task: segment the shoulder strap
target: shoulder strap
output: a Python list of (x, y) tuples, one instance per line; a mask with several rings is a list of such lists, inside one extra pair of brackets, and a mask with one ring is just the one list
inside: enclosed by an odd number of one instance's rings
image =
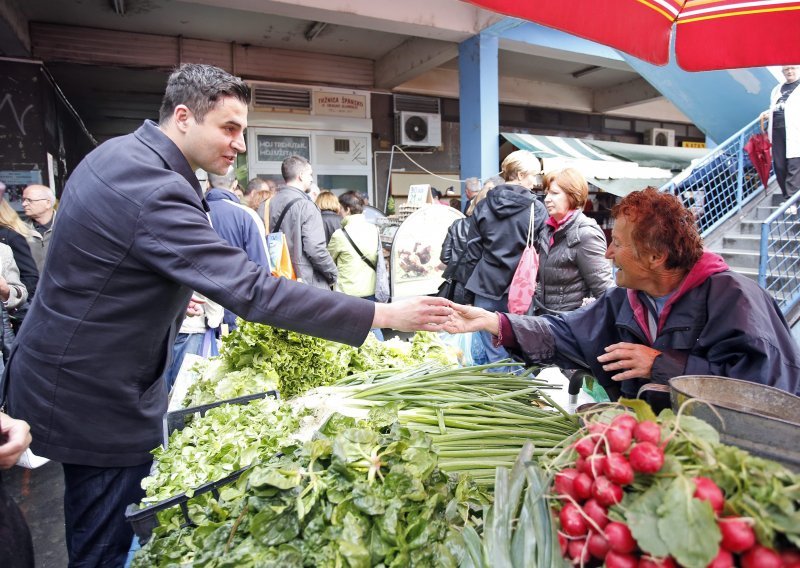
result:
[(342, 230), (345, 236), (353, 247), (362, 260), (373, 270), (376, 270), (376, 265), (367, 258), (364, 255), (352, 239), (344, 227), (343, 226)]
[(290, 208), (297, 202), (305, 198), (302, 197), (297, 197), (289, 202), (284, 208), (279, 217), (274, 228), (273, 227), (272, 232), (278, 232), (283, 221), (284, 217)]

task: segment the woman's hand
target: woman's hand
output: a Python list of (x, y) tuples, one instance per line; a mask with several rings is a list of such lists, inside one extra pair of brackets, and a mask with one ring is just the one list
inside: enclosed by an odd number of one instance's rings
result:
[(499, 335), (499, 323), (497, 314), (480, 308), (453, 303), (451, 303), (453, 310), (451, 317), (445, 325), (444, 330), (451, 334), (472, 332), (479, 331), (486, 331), (494, 335)]
[(15, 465), (21, 455), (29, 446), (31, 442), (30, 427), (25, 421), (13, 419), (0, 412), (0, 469), (8, 469)]

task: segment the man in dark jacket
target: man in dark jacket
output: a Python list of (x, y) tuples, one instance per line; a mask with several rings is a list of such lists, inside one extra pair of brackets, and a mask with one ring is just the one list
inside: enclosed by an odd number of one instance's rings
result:
[(436, 330), (452, 311), (442, 299), (418, 298), (406, 303), (378, 304), (276, 278), (218, 237), (208, 220), (208, 207), (194, 172), (197, 168), (222, 175), (245, 149), (243, 133), (247, 125), (248, 86), (240, 79), (210, 65), (186, 64), (170, 75), (161, 108), (159, 125), (147, 120), (135, 133), (110, 140), (91, 152), (74, 171), (63, 193), (48, 263), (29, 314), (11, 353), (4, 377), (9, 416), (27, 421), (32, 428), (34, 453), (63, 463), (65, 486), (65, 523), (70, 566), (123, 565), (133, 532), (124, 519), (124, 508), (144, 496), (140, 483), (151, 467), (151, 450), (159, 444), (167, 396), (162, 374), (169, 365), (175, 337), (194, 289), (247, 319), (358, 346), (372, 327)]
[[(615, 263), (618, 288), (612, 288), (587, 307), (561, 315), (537, 317), (497, 314), (474, 308), (462, 308), (447, 328), (452, 332), (484, 330), (493, 334), (501, 344), (521, 351), (528, 360), (571, 366), (578, 364), (588, 369), (612, 395), (636, 396), (641, 386), (651, 382), (663, 385), (672, 377), (683, 375), (715, 375), (753, 381), (800, 395), (800, 352), (775, 301), (753, 281), (730, 270), (720, 256), (704, 251), (692, 213), (681, 205), (676, 197), (648, 188), (625, 197), (614, 209), (615, 223), (607, 255)], [(658, 407), (669, 403), (663, 395), (657, 393), (649, 401)]]

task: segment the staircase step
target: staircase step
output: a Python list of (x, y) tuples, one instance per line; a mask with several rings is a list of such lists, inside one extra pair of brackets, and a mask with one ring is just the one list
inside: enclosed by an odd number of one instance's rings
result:
[[(794, 285), (796, 281), (796, 277), (791, 275), (775, 275), (767, 274), (767, 287), (774, 287), (780, 290), (790, 284)], [(757, 283), (758, 281), (758, 268), (752, 268), (736, 266), (730, 266), (731, 270), (748, 277)], [(776, 292), (773, 297), (778, 294)]]
[[(760, 234), (734, 234), (723, 237), (722, 242), (722, 250), (736, 250), (759, 251), (761, 242)], [(783, 247), (787, 247), (791, 250), (796, 250), (800, 245), (800, 236), (785, 234), (771, 240), (772, 246), (779, 249)]]

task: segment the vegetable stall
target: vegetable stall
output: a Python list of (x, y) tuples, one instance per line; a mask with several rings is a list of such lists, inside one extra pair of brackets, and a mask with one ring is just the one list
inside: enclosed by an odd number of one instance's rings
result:
[(431, 333), (417, 333), (409, 342), (369, 340), (357, 349), (248, 322), (224, 339), (220, 357), (198, 363), (179, 426), (166, 428), (164, 446), (154, 450), (155, 468), (143, 483), (147, 495), (142, 503), (129, 507), (128, 516), (145, 545), (134, 557), (133, 566), (317, 566), (321, 567), (416, 566), (508, 567), (577, 566), (780, 566), (800, 568), (800, 476), (781, 465), (720, 442), (720, 433), (708, 423), (686, 413), (667, 410), (657, 416), (641, 401), (624, 401), (573, 416), (552, 400), (554, 385), (537, 378), (533, 368), (518, 375), (493, 372), (492, 366), (460, 367), (457, 354)]

